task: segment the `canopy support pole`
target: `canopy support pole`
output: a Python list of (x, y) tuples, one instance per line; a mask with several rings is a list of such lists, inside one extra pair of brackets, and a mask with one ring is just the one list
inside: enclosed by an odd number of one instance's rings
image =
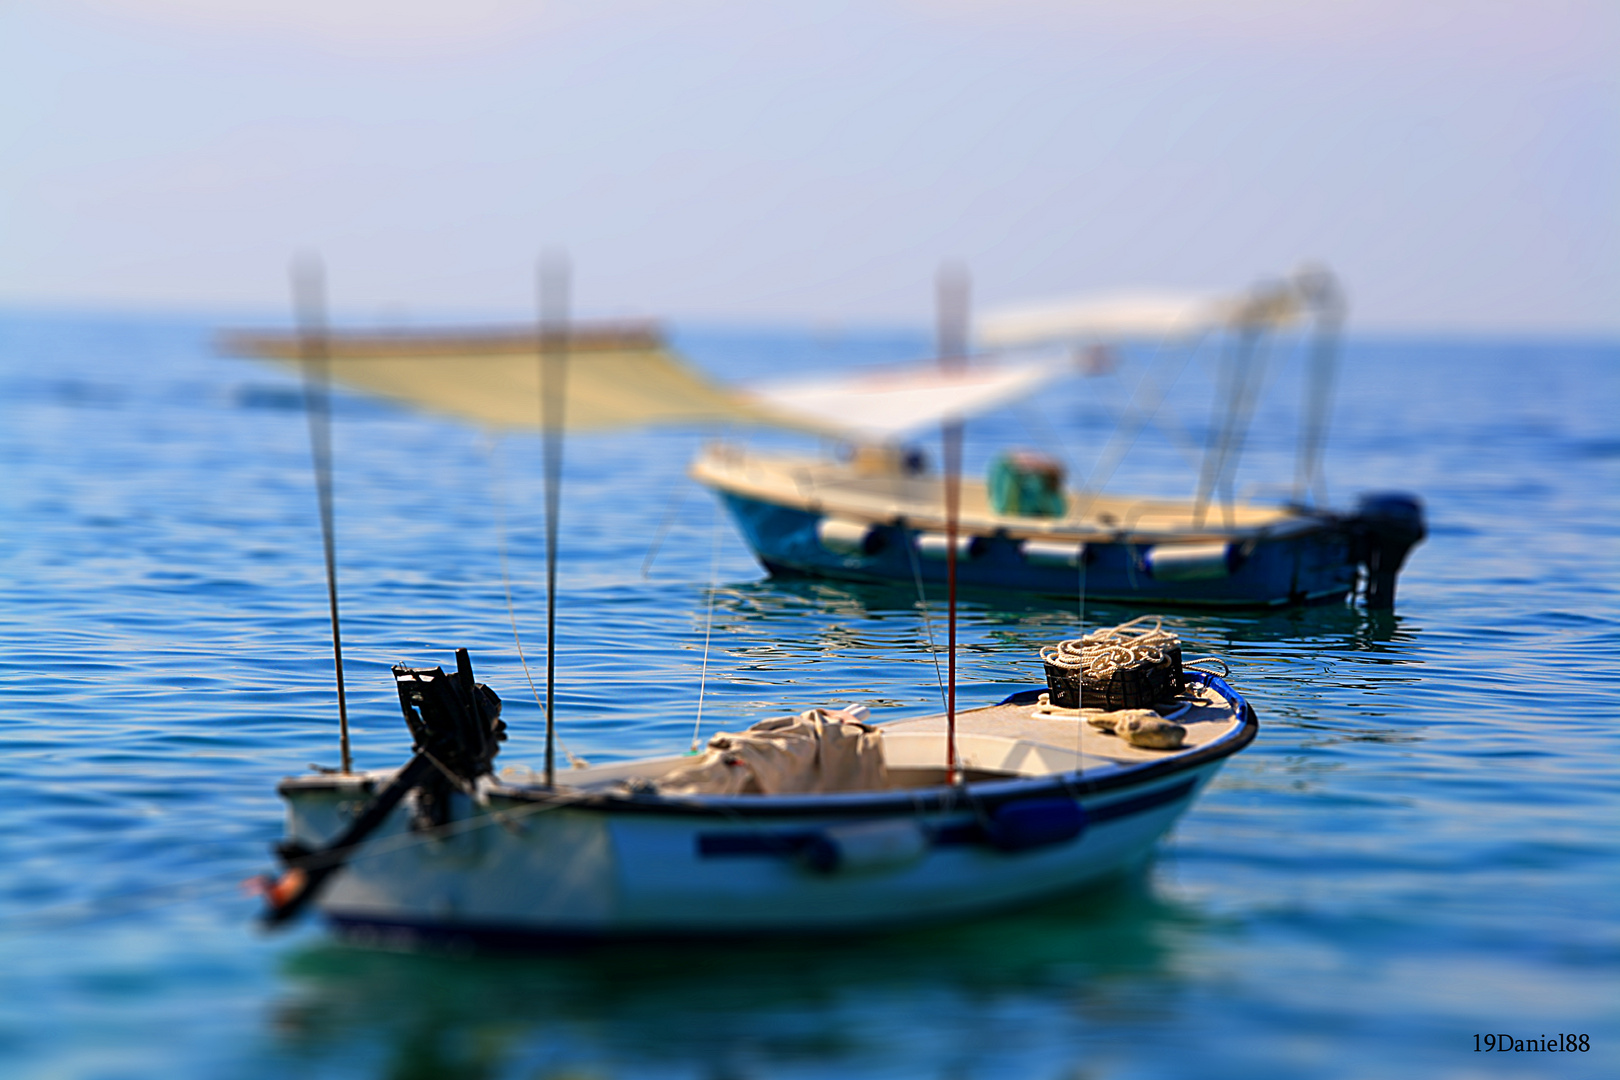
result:
[(1244, 314), (1233, 328), (1226, 343), (1222, 364), (1223, 393), (1218, 390), (1214, 399), (1212, 420), (1193, 509), (1193, 525), (1203, 527), (1210, 500), (1219, 494), (1225, 493), (1228, 517), (1231, 511), (1228, 483), (1230, 472), (1235, 466), (1234, 448), (1240, 451), (1248, 418), (1246, 405), (1250, 405), (1259, 380), (1255, 371), (1264, 324)]
[[(963, 421), (953, 418), (946, 421), (942, 430), (945, 508), (948, 610), (946, 783), (958, 783), (956, 743), (956, 656), (958, 548)], [(940, 270), (936, 284), (937, 321), (937, 343), (942, 371), (955, 371), (964, 368), (966, 358), (969, 281), (962, 268), (947, 265)]]
[(568, 357), (568, 267), (565, 260), (556, 256), (543, 257), (538, 274), (539, 327), (538, 331), (546, 541), (546, 666), (544, 782), (547, 788), (555, 788), (555, 664), (558, 531)]
[(1332, 402), (1340, 333), (1345, 315), (1345, 298), (1332, 274), (1324, 268), (1316, 268), (1296, 274), (1295, 286), (1310, 305), (1315, 315), (1309, 375), (1296, 458), (1296, 473), (1293, 500), (1302, 505), (1313, 496), (1317, 506), (1326, 506), (1327, 496), (1322, 459)]
[(336, 579), (329, 387), (329, 355), (325, 303), (324, 275), (319, 259), (311, 258), (295, 262), (291, 276), (299, 339), (305, 399), (322, 528), (340, 724), (340, 765), (342, 774), (350, 774), (352, 767), (341, 644), (337, 583)]

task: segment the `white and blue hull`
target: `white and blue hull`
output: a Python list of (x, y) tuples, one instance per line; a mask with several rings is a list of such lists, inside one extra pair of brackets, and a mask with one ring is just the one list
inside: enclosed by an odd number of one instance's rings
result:
[[(1369, 607), (1392, 607), (1397, 574), (1408, 552), (1425, 535), (1422, 506), (1413, 496), (1394, 493), (1363, 495), (1352, 512), (1340, 513), (1296, 507), (1212, 506), (1205, 515), (1174, 501), (1114, 497), (1090, 500), (1084, 517), (1052, 518), (1024, 517), (992, 511), (984, 483), (964, 484), (955, 576), (962, 588), (1153, 605), (1260, 607), (1342, 601), (1360, 588)], [(947, 582), (942, 484), (937, 476), (864, 471), (854, 465), (758, 456), (723, 446), (710, 448), (692, 465), (693, 478), (715, 491), (763, 567), (773, 575), (937, 587)]]
[[(994, 911), (1086, 886), (1140, 864), (1231, 754), (1251, 742), (1258, 727), (1247, 705), (1232, 693), (1236, 715), (1220, 736), (1203, 745), (1134, 764), (1078, 759), (1082, 768), (1036, 776), (990, 777), (973, 769), (974, 736), (963, 738), (970, 782), (851, 793), (780, 796), (674, 796), (489, 785), (482, 805), (464, 794), (453, 797), (450, 826), (428, 836), (413, 832), (403, 803), (332, 881), (318, 903), (327, 919), (342, 931), (391, 939), (451, 940), (496, 947), (574, 940), (834, 933), (905, 927)], [(315, 845), (338, 833), (386, 775), (300, 778), (284, 782), (291, 837)], [(815, 859), (841, 844), (850, 850), (835, 866)]]

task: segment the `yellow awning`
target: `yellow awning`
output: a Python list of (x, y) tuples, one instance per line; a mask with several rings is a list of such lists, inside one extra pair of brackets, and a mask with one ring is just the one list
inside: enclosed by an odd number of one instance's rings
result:
[[(538, 331), (529, 329), (373, 333), (333, 332), (323, 338), (329, 378), (341, 385), (497, 428), (541, 428), (541, 363)], [(821, 426), (804, 418), (788, 416), (707, 380), (673, 353), (653, 327), (643, 325), (596, 327), (570, 326), (567, 336), (565, 426), (570, 432), (668, 424), (739, 423), (822, 431)], [(223, 336), (220, 349), (226, 354), (299, 364), (306, 354), (297, 334), (240, 332)]]

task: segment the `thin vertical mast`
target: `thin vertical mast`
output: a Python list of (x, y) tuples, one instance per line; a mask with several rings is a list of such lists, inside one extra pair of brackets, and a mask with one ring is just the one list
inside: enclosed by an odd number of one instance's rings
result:
[[(957, 782), (955, 728), (958, 535), (959, 531), (962, 424), (961, 419), (948, 419), (944, 425), (942, 435), (946, 524), (948, 617), (946, 782), (951, 785)], [(937, 280), (937, 344), (942, 370), (959, 370), (965, 363), (967, 347), (968, 279), (964, 270), (947, 265), (940, 270)]]
[(296, 262), (291, 271), (295, 313), (298, 325), (305, 396), (322, 529), (333, 644), (340, 727), (340, 763), (343, 774), (352, 772), (341, 643), (336, 575), (330, 427), (329, 364), (323, 269), (318, 259), (310, 258)]
[(555, 660), (558, 527), (568, 358), (568, 265), (562, 257), (550, 256), (541, 259), (538, 284), (539, 320), (538, 345), (545, 500), (547, 637), (546, 641), (545, 752), (544, 780), (547, 788), (555, 788)]
[(1339, 338), (1345, 315), (1345, 298), (1333, 275), (1324, 267), (1306, 267), (1295, 274), (1295, 288), (1310, 306), (1314, 316), (1309, 374), (1296, 459), (1296, 474), (1293, 497), (1296, 503), (1303, 504), (1314, 494), (1316, 506), (1324, 506), (1327, 500), (1321, 459), (1330, 417)]

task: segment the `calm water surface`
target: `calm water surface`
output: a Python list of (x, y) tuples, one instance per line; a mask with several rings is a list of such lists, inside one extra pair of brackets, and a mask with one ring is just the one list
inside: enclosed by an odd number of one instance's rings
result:
[[(548, 959), (403, 955), (341, 945), (313, 926), (268, 938), (237, 883), (265, 869), (280, 826), (276, 779), (337, 757), (317, 513), (296, 383), (276, 371), (211, 355), (209, 321), (12, 315), (0, 317), (0, 764), (0, 1075), (32, 1077), (709, 1077), (1620, 1076), (1620, 783), (1615, 655), (1620, 602), (1620, 347), (1551, 342), (1352, 342), (1346, 355), (1328, 459), (1332, 495), (1405, 488), (1426, 498), (1432, 533), (1408, 564), (1393, 617), (1338, 607), (1264, 614), (1170, 613), (1190, 650), (1225, 655), (1262, 718), (1261, 739), (1229, 765), (1138, 877), (994, 920), (844, 944), (611, 949)], [(595, 760), (682, 749), (690, 741), (707, 613), (713, 611), (705, 733), (816, 704), (859, 699), (887, 718), (938, 708), (928, 630), (908, 590), (765, 581), (710, 499), (682, 477), (706, 431), (574, 439), (569, 445), (559, 649), (561, 731), (572, 751)], [(339, 399), (335, 436), (344, 632), (358, 764), (391, 766), (409, 750), (387, 669), (398, 660), (445, 664), (460, 644), (505, 699), (513, 735), (501, 763), (538, 763), (542, 727), (513, 644), (500, 568), (504, 537), (521, 636), (532, 657), (544, 650), (538, 447), (359, 399)], [(1087, 468), (1142, 367), (1141, 359), (970, 427), (970, 466), (1008, 443), (1041, 446)], [(974, 596), (963, 607), (962, 696), (975, 704), (1040, 676), (1035, 647), (1075, 631), (1073, 606)], [(924, 351), (918, 336), (705, 330), (680, 335), (690, 356), (728, 378), (904, 358)], [(1188, 493), (1214, 366), (1195, 360), (1111, 490)], [(1297, 374), (1286, 368), (1260, 407), (1238, 487), (1273, 494), (1291, 479)], [(1586, 1054), (1475, 1054), (1475, 1034), (1589, 1035)], [(1091, 624), (1139, 613), (1089, 607)], [(643, 575), (656, 530), (673, 524)]]

